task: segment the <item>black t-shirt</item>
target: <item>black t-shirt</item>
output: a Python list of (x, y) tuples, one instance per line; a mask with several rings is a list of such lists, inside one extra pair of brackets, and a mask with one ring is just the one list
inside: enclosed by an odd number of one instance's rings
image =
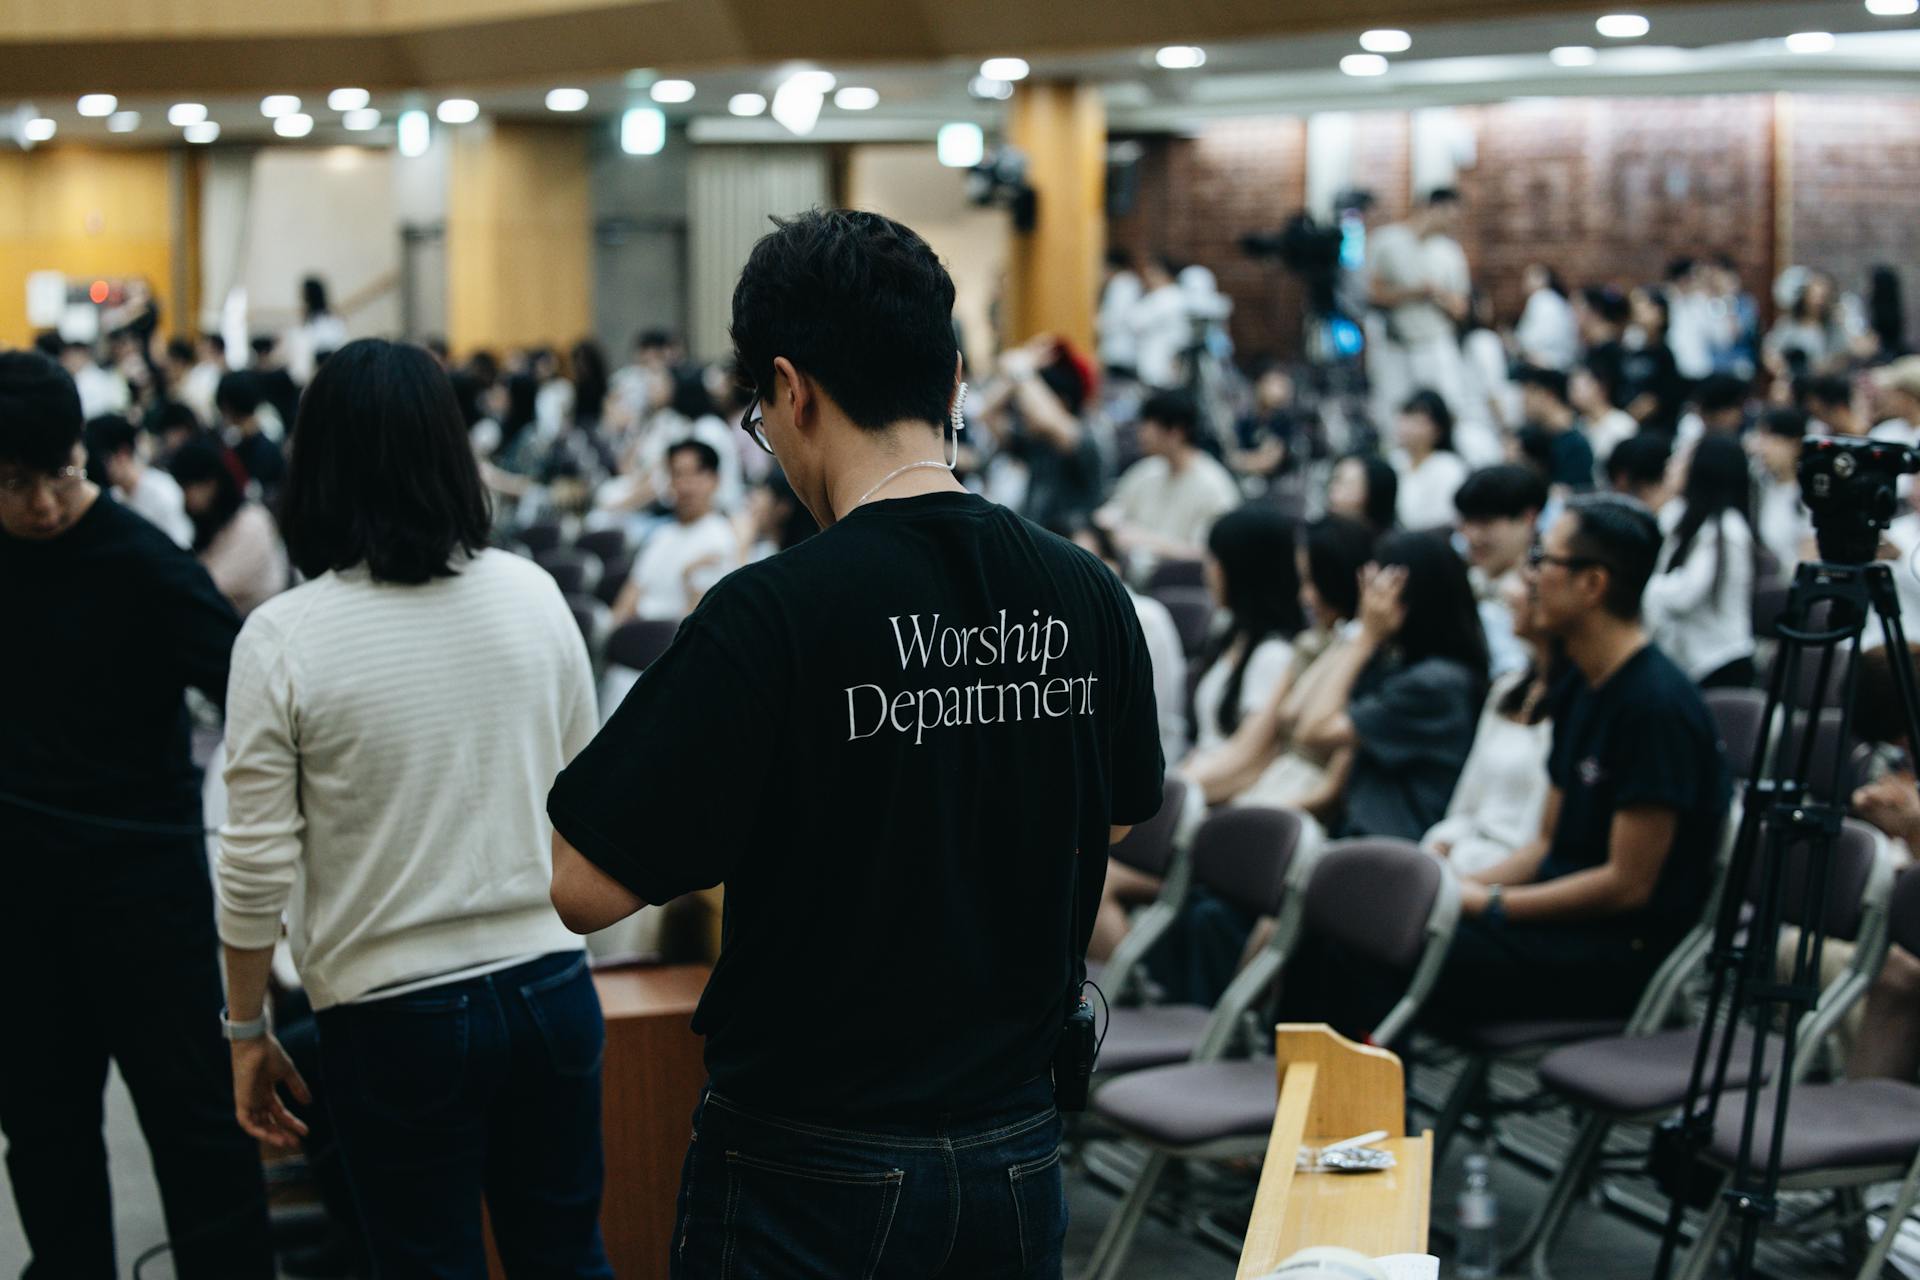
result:
[(1696, 922), (1709, 887), (1716, 843), (1730, 798), (1730, 781), (1713, 720), (1693, 682), (1657, 647), (1649, 643), (1596, 689), (1571, 668), (1554, 692), (1549, 776), (1563, 798), (1548, 854), (1536, 879), (1542, 882), (1606, 863), (1614, 814), (1623, 809), (1652, 806), (1675, 810), (1679, 821), (1652, 898), (1641, 911), (1610, 921), (1614, 928), (1669, 941)]
[(1689, 383), (1680, 373), (1670, 347), (1663, 341), (1655, 341), (1636, 350), (1625, 350), (1621, 364), (1623, 408), (1647, 393), (1655, 397), (1656, 407), (1641, 423), (1642, 430), (1675, 435), (1679, 417), (1688, 392)]
[[(0, 587), (15, 612), (0, 632), (0, 669), (8, 673), (5, 714), (0, 714), (0, 790), (31, 802), (97, 817), (189, 824), (200, 819), (199, 780), (191, 761), (184, 689), (192, 686), (224, 706), (230, 652), (240, 621), (200, 564), (153, 525), (103, 493), (68, 531), (47, 543), (0, 536)], [(0, 797), (0, 824), (11, 806)]]
[(716, 1088), (745, 1102), (794, 1115), (921, 1115), (988, 1104), (1047, 1070), (1090, 933), (1104, 876), (1108, 827), (1143, 822), (1160, 807), (1163, 770), (1149, 659), (1134, 609), (1119, 582), (1093, 556), (976, 496), (949, 492), (865, 504), (808, 542), (730, 575), (712, 589), (592, 744), (559, 776), (548, 802), (556, 829), (585, 856), (650, 903), (726, 883), (722, 953), (694, 1020)]
[(1025, 517), (1045, 528), (1056, 529), (1085, 518), (1100, 504), (1102, 493), (1102, 458), (1092, 434), (1083, 427), (1073, 448), (1064, 452), (1028, 428), (1017, 405), (1010, 409), (1011, 432), (1005, 450), (1027, 464), (1028, 482), (1023, 506)]

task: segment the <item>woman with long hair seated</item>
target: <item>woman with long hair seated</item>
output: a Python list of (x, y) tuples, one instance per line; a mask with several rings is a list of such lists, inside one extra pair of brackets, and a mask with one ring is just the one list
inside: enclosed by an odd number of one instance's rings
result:
[(288, 558), (278, 529), (264, 505), (249, 496), (245, 472), (231, 450), (209, 433), (190, 438), (170, 459), (169, 470), (181, 488), (187, 512), (194, 526), (193, 549), (220, 590), (242, 617), (288, 586)]
[(1755, 569), (1754, 540), (1749, 516), (1753, 483), (1745, 450), (1733, 437), (1709, 435), (1700, 439), (1684, 462), (1685, 478), (1679, 499), (1660, 512), (1668, 530), (1658, 564), (1644, 596), (1643, 609), (1652, 639), (1701, 687), (1750, 687), (1755, 678), (1751, 599)]

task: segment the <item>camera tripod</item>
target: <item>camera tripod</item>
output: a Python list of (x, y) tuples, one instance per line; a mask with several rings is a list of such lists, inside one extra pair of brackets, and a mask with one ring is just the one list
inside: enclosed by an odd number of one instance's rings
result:
[[(1778, 629), (1780, 648), (1773, 662), (1763, 720), (1773, 744), (1755, 752), (1709, 955), (1710, 988), (1682, 1112), (1657, 1132), (1649, 1167), (1672, 1198), (1654, 1276), (1668, 1280), (1686, 1208), (1710, 1205), (1713, 1173), (1700, 1158), (1713, 1138), (1740, 1027), (1751, 1028), (1750, 1060), (1735, 1159), (1722, 1194), (1740, 1225), (1734, 1276), (1752, 1277), (1759, 1226), (1776, 1215), (1780, 1158), (1796, 1071), (1799, 1025), (1818, 1000), (1831, 852), (1847, 811), (1848, 743), (1862, 642), (1869, 612), (1879, 618), (1909, 743), (1920, 748), (1920, 705), (1891, 570), (1887, 564), (1818, 561), (1799, 564)], [(1839, 733), (1830, 744), (1836, 759), (1815, 762), (1817, 709), (1794, 706), (1803, 663), (1818, 661), (1816, 690), (1826, 691), (1843, 648), (1847, 664)], [(1775, 978), (1784, 889), (1792, 849), (1803, 849), (1801, 900), (1809, 905), (1786, 980)], [(1770, 1095), (1763, 1095), (1768, 1039), (1778, 1019), (1780, 1040)], [(1756, 1151), (1756, 1124), (1763, 1098), (1774, 1114), (1766, 1151)], [(1754, 910), (1742, 918), (1750, 895)]]

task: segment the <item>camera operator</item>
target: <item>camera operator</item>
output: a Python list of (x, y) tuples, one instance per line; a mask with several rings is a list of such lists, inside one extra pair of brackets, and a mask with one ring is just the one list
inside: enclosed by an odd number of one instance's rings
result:
[(589, 933), (651, 902), (726, 883), (724, 948), (695, 1018), (711, 1078), (695, 1117), (675, 1233), (673, 1275), (762, 1275), (1058, 1275), (1065, 1219), (1055, 1094), (1068, 1101), (1094, 1046), (1079, 994), (1110, 841), (1159, 809), (1163, 770), (1150, 663), (1135, 611), (1118, 581), (1094, 556), (963, 490), (950, 473), (941, 428), (959, 406), (952, 280), (912, 230), (871, 212), (813, 211), (781, 223), (755, 247), (734, 294), (732, 332), (739, 367), (753, 389), (743, 426), (771, 453), (823, 532), (787, 552), (737, 571), (712, 588), (594, 742), (558, 778), (548, 804), (555, 827), (553, 901), (571, 928)]

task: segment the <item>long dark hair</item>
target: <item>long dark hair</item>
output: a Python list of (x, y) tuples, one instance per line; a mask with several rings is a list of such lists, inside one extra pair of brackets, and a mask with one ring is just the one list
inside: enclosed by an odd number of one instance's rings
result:
[(1751, 525), (1752, 478), (1745, 451), (1734, 437), (1706, 434), (1696, 444), (1688, 466), (1687, 480), (1682, 495), (1682, 514), (1672, 534), (1674, 548), (1666, 572), (1674, 572), (1685, 563), (1702, 528), (1712, 521), (1716, 530), (1715, 547), (1714, 592), (1718, 595), (1725, 569), (1725, 541), (1718, 536), (1719, 518), (1731, 510)]
[(1364, 509), (1366, 523), (1370, 525), (1376, 534), (1383, 534), (1394, 527), (1397, 508), (1398, 476), (1391, 464), (1379, 454), (1366, 451), (1354, 451), (1341, 458), (1340, 462), (1351, 460), (1359, 462), (1365, 474), (1367, 493)]
[(1305, 541), (1310, 579), (1320, 600), (1344, 620), (1354, 617), (1358, 608), (1358, 574), (1372, 556), (1374, 533), (1365, 525), (1348, 517), (1327, 516), (1306, 526)]
[(609, 389), (609, 377), (606, 358), (597, 342), (587, 339), (576, 344), (569, 353), (575, 392), (573, 415), (578, 426), (589, 427), (599, 424), (604, 416), (604, 405)]
[(1205, 664), (1210, 667), (1239, 641), (1245, 642), (1230, 672), (1217, 713), (1218, 728), (1228, 736), (1238, 728), (1245, 671), (1256, 647), (1275, 635), (1289, 640), (1304, 627), (1294, 550), (1293, 522), (1276, 507), (1250, 503), (1224, 515), (1212, 526), (1207, 546), (1219, 566), (1224, 583), (1225, 602), (1232, 625), (1210, 647)]
[(170, 458), (168, 470), (183, 488), (210, 480), (216, 485), (212, 506), (205, 513), (190, 513), (194, 528), (193, 550), (202, 552), (227, 526), (245, 503), (244, 470), (230, 450), (213, 433), (201, 433), (183, 443)]
[(1467, 668), (1476, 681), (1475, 705), (1484, 696), (1489, 666), (1488, 650), (1478, 608), (1465, 565), (1443, 538), (1429, 532), (1396, 532), (1381, 540), (1374, 560), (1383, 566), (1401, 566), (1407, 569), (1403, 600), (1407, 613), (1394, 642), (1404, 660), (1410, 664), (1432, 657), (1454, 661)]
[[(1401, 406), (1401, 414), (1427, 418), (1434, 428), (1435, 438), (1433, 452), (1453, 452), (1454, 415), (1444, 399), (1437, 393), (1428, 389), (1421, 389), (1414, 392)], [(1370, 476), (1369, 491), (1369, 510), (1372, 508), (1372, 484)]]
[(1870, 327), (1879, 339), (1881, 356), (1890, 357), (1906, 353), (1906, 321), (1899, 274), (1891, 265), (1879, 264), (1870, 269), (1868, 309)]
[(292, 560), (307, 577), (364, 563), (377, 581), (416, 584), (454, 574), (456, 555), (477, 553), (486, 546), (491, 517), (463, 419), (448, 377), (424, 348), (374, 339), (349, 342), (320, 367), (302, 397), (283, 494), (282, 523)]

